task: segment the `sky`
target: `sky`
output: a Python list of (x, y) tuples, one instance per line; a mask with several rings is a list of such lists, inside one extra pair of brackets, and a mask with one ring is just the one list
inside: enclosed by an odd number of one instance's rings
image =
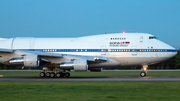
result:
[(19, 37), (78, 37), (92, 35), (103, 34), (107, 31), (107, 34), (112, 33), (121, 33), (124, 31), (127, 33), (149, 33), (154, 35), (160, 40), (166, 43), (171, 45), (177, 49), (180, 49), (180, 0), (0, 0), (0, 37), (4, 38)]

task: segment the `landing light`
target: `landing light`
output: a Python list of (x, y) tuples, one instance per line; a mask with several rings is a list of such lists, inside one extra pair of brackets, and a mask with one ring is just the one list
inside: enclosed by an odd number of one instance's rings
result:
[(145, 71), (148, 69), (145, 67), (142, 69)]
[(123, 31), (123, 34), (125, 34), (125, 31)]

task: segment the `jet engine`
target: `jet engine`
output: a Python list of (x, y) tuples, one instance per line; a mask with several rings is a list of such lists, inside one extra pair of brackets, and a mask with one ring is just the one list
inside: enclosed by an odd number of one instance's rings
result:
[(25, 57), (18, 58), (14, 58), (10, 60), (9, 59), (9, 64), (12, 65), (21, 65), (25, 67), (39, 67), (40, 63), (40, 59), (39, 59), (38, 55), (33, 54), (29, 54), (27, 55), (23, 56)]
[(76, 59), (78, 60), (74, 60), (74, 62), (68, 62), (61, 64), (60, 63), (60, 68), (65, 69), (74, 69), (76, 71), (87, 71), (88, 69), (87, 60), (85, 59)]

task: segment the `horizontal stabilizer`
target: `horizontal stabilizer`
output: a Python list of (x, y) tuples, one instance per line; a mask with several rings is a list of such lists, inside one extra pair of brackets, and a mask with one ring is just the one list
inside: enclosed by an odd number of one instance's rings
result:
[(13, 50), (11, 49), (6, 49), (0, 48), (0, 52), (13, 52)]

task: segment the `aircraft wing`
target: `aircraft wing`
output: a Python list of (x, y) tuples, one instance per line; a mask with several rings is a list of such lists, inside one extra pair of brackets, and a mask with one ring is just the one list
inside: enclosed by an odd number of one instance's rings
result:
[(44, 57), (42, 56), (47, 57), (56, 57), (54, 58), (59, 57), (60, 58), (64, 56), (62, 54), (54, 53), (41, 52), (31, 52), (33, 51), (29, 52), (30, 53), (37, 54), (39, 56)]
[(53, 53), (47, 52), (32, 51), (26, 51), (27, 52), (24, 51), (19, 51), (24, 53), (25, 52), (25, 54), (35, 54), (41, 57), (42, 58), (67, 58), (72, 60), (81, 59), (85, 59), (90, 62), (104, 62), (108, 60), (109, 59), (99, 56), (88, 56), (80, 55), (66, 54)]
[[(30, 53), (35, 54), (36, 54), (41, 57), (50, 57), (59, 58), (63, 58), (65, 56), (70, 56), (72, 58), (77, 58), (75, 59), (79, 58), (83, 58), (86, 59), (91, 62), (95, 62), (100, 61), (100, 62), (107, 61), (107, 58), (105, 58), (97, 56), (84, 56), (78, 55), (68, 54), (70, 55), (65, 54), (53, 53), (44, 52), (32, 51), (19, 51), (22, 53), (26, 52), (24, 53), (28, 54), (32, 54)], [(0, 48), (0, 52), (13, 53), (14, 51), (15, 50), (9, 49)]]
[(109, 59), (99, 56), (88, 56), (80, 55), (66, 54), (53, 53), (43, 52), (31, 52), (29, 53), (36, 54), (42, 58), (46, 59), (49, 58), (64, 58), (73, 60), (80, 59), (85, 59), (90, 62), (105, 62)]
[[(36, 61), (37, 58), (34, 58), (38, 55), (41, 60), (41, 63), (39, 64), (42, 64), (41, 67), (43, 66), (47, 66), (50, 67), (56, 65), (62, 64), (63, 63), (75, 61), (81, 59), (88, 60), (86, 61), (90, 64), (99, 63), (103, 63), (107, 61), (108, 61), (108, 59), (104, 57), (98, 56), (90, 56), (82, 55), (66, 54), (62, 54), (50, 52), (33, 51), (27, 51), (15, 50), (5, 49), (1, 49), (0, 52), (11, 52), (11, 54), (18, 54), (22, 56), (24, 56), (24, 58), (17, 58), (11, 57), (13, 58), (9, 60), (4, 62), (4, 63), (8, 64), (12, 64), (15, 63), (16, 65), (17, 60), (22, 59), (20, 60), (29, 62), (33, 61)], [(35, 55), (35, 57), (34, 56), (32, 55)], [(30, 66), (32, 65), (27, 65)]]

